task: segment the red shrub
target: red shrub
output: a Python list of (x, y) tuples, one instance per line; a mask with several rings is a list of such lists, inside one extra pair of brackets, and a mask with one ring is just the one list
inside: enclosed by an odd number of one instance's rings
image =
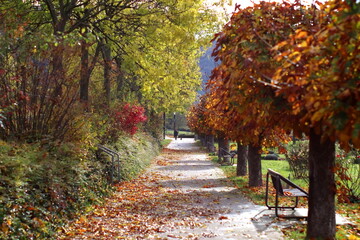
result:
[(144, 122), (148, 119), (147, 118), (145, 114), (145, 109), (141, 106), (135, 105), (131, 105), (128, 103), (124, 105), (118, 110), (113, 111), (113, 118), (114, 122), (113, 127), (114, 127), (119, 130), (121, 130), (132, 135), (134, 135), (138, 129), (138, 125)]

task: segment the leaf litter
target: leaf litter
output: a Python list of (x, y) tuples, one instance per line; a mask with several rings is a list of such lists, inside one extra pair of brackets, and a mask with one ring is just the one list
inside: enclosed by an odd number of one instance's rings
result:
[[(215, 200), (205, 207), (201, 203), (208, 193), (195, 191), (183, 192), (176, 190), (164, 188), (160, 181), (171, 180), (171, 179), (156, 172), (149, 172), (138, 178), (133, 180), (120, 183), (115, 186), (117, 190), (114, 195), (107, 200), (103, 205), (97, 205), (91, 213), (78, 219), (65, 228), (58, 239), (199, 239), (200, 236), (208, 238), (213, 237), (213, 233), (203, 233), (199, 234), (187, 233), (185, 229), (202, 228), (206, 228), (206, 224), (215, 221), (222, 221), (228, 219), (222, 215), (225, 214), (230, 210), (222, 208), (214, 208), (208, 205), (215, 205), (219, 202)], [(156, 165), (165, 166), (172, 162), (161, 158), (156, 161)], [(166, 157), (173, 160), (178, 158), (174, 154), (181, 152), (171, 150)], [(173, 229), (184, 229), (183, 234), (170, 234)], [(209, 185), (203, 187), (214, 187)], [(158, 236), (162, 233), (162, 237)], [(165, 232), (166, 237), (163, 237)]]

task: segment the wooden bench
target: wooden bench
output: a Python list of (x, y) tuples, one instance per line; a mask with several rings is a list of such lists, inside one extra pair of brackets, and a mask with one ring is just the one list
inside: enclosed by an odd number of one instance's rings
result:
[[(307, 192), (286, 178), (271, 169), (268, 169), (266, 180), (266, 194), (265, 199), (266, 197), (265, 203), (269, 210), (275, 208), (275, 213), (277, 217), (290, 218), (306, 218), (306, 216), (302, 216), (290, 215), (292, 216), (284, 215), (279, 215), (279, 209), (290, 209), (294, 210), (297, 206), (299, 201), (299, 197), (303, 197), (308, 198), (309, 196)], [(280, 206), (279, 201), (279, 197), (291, 197), (295, 198), (295, 202), (294, 206)], [(275, 199), (275, 205), (269, 205), (269, 177), (274, 187), (276, 192)]]

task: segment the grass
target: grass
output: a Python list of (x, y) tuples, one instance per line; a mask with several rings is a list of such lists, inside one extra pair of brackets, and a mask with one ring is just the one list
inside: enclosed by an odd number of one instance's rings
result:
[[(360, 240), (360, 210), (359, 203), (336, 203), (337, 212), (348, 218), (355, 225), (347, 225), (337, 226), (336, 239), (347, 239)], [(239, 189), (251, 200), (258, 205), (265, 205), (265, 186), (260, 187), (248, 187), (248, 176), (240, 177), (236, 176), (236, 166), (221, 166), (220, 168), (224, 171), (225, 175), (236, 184)], [(262, 160), (262, 165), (263, 183), (265, 185), (267, 169), (270, 168), (288, 178), (290, 176), (292, 182), (307, 190), (308, 186), (304, 180), (291, 178), (292, 174), (287, 161), (271, 160)], [(305, 239), (306, 235), (306, 225), (302, 224), (297, 224), (288, 228), (282, 229), (286, 239)], [(300, 205), (307, 208), (307, 201), (301, 198)], [(217, 157), (213, 157), (213, 161), (217, 162)]]
[(172, 140), (170, 139), (164, 139), (160, 141), (160, 144), (162, 148), (164, 148), (169, 145)]
[[(185, 131), (179, 131), (179, 135), (194, 135), (194, 134), (193, 132)], [(168, 129), (165, 131), (165, 134), (169, 136), (173, 136), (174, 134), (174, 130)]]

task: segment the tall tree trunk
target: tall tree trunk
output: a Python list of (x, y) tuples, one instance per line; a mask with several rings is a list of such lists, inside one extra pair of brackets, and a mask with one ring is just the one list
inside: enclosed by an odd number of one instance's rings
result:
[(237, 141), (237, 162), (236, 175), (239, 176), (246, 176), (247, 174), (247, 168), (248, 148), (240, 143), (240, 141)]
[(110, 76), (111, 70), (111, 50), (109, 45), (105, 43), (102, 46), (102, 52), (104, 63), (104, 89), (106, 101), (106, 104), (109, 105), (110, 103), (111, 98), (110, 94), (111, 86), (111, 80)]
[(91, 74), (94, 68), (97, 61), (100, 50), (100, 45), (98, 44), (96, 48), (95, 53), (92, 59), (91, 63), (90, 64), (89, 55), (89, 45), (85, 42), (87, 41), (82, 41), (81, 46), (81, 60), (80, 81), (80, 101), (86, 104), (89, 100), (89, 86)]
[(80, 101), (86, 103), (88, 102), (89, 98), (89, 92), (88, 94), (89, 86), (89, 80), (90, 76), (89, 71), (89, 54), (88, 47), (86, 43), (87, 42), (83, 40), (81, 44), (81, 62), (80, 81)]
[(205, 147), (205, 138), (203, 134), (199, 134), (199, 137), (198, 135), (201, 145)]
[(210, 152), (215, 152), (214, 137), (214, 135), (207, 135), (207, 150)]
[(230, 155), (228, 154), (230, 150), (229, 141), (229, 140), (225, 138), (221, 133), (218, 137), (218, 146), (219, 144), (218, 156), (221, 163), (221, 164), (226, 165), (230, 165)]
[(249, 176), (249, 186), (252, 187), (262, 186), (262, 182), (261, 165), (261, 156), (260, 152), (261, 148), (260, 146), (256, 146), (250, 145), (248, 151), (248, 156)]
[(53, 97), (55, 98), (61, 96), (62, 94), (62, 86), (64, 82), (65, 78), (65, 74), (63, 62), (65, 48), (62, 42), (63, 41), (61, 41), (58, 46), (53, 48), (52, 55), (52, 63), (51, 61), (52, 68), (51, 75), (50, 79), (54, 87)]
[(335, 215), (335, 195), (336, 189), (334, 177), (335, 151), (335, 143), (329, 140), (321, 141), (321, 136), (315, 133), (315, 132), (312, 128), (310, 132), (309, 155), (309, 178), (310, 182), (309, 187), (309, 209), (307, 229), (307, 238), (312, 239), (335, 239), (336, 228)]
[(122, 65), (122, 59), (120, 57), (116, 57), (115, 59), (117, 67), (117, 96), (122, 102), (124, 99), (124, 83), (125, 81), (124, 76), (124, 72), (123, 72), (121, 67)]
[(163, 139), (166, 139), (166, 112), (163, 112)]

